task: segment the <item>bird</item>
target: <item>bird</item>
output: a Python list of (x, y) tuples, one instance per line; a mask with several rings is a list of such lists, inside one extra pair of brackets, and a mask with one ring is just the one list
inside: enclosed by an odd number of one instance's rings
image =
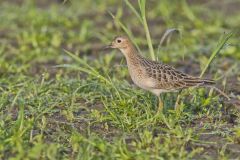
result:
[[(214, 87), (216, 81), (209, 79), (204, 79), (187, 74), (182, 72), (167, 64), (166, 64), (148, 59), (139, 54), (137, 50), (133, 44), (127, 36), (116, 36), (110, 44), (105, 47), (106, 48), (119, 49), (122, 53), (126, 59), (129, 73), (132, 80), (137, 86), (143, 89), (151, 92), (158, 97), (158, 111), (162, 111), (164, 106), (163, 107), (163, 102), (161, 98), (161, 93), (181, 91), (183, 89), (194, 87), (212, 87), (222, 94), (228, 98), (230, 98), (218, 88)], [(175, 104), (175, 109), (177, 109), (178, 105), (178, 98)]]

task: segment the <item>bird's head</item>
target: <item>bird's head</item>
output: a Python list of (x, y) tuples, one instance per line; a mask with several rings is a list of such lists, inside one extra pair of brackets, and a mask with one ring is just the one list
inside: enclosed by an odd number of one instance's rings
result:
[(115, 37), (113, 41), (111, 42), (112, 43), (105, 48), (116, 48), (122, 50), (126, 49), (128, 47), (130, 43), (129, 39), (127, 37), (123, 36), (119, 36)]

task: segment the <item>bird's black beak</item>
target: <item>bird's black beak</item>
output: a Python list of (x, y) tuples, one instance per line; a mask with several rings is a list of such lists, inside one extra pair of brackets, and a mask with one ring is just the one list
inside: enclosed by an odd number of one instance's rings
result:
[(105, 49), (113, 48), (112, 44), (111, 43), (110, 45), (108, 45), (102, 48)]
[(113, 48), (112, 44), (106, 46), (104, 46), (99, 50), (103, 50), (104, 52), (104, 50)]

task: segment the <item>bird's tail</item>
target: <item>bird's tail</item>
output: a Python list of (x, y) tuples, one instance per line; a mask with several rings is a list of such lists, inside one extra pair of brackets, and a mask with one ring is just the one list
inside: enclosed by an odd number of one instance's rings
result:
[(184, 80), (189, 86), (204, 87), (211, 88), (215, 90), (223, 96), (229, 100), (230, 100), (230, 97), (225, 93), (221, 90), (219, 88), (215, 87), (215, 83), (216, 84), (214, 80), (209, 79), (193, 78), (187, 78)]
[(186, 85), (190, 87), (191, 86), (203, 86), (207, 85), (212, 86), (210, 85), (215, 85), (215, 81), (213, 80), (208, 79), (204, 79), (193, 77), (186, 77), (186, 79), (185, 77), (183, 81), (187, 84)]
[(209, 86), (214, 85), (217, 83), (213, 80), (209, 79), (201, 79), (199, 80), (203, 82), (203, 85), (211, 85)]

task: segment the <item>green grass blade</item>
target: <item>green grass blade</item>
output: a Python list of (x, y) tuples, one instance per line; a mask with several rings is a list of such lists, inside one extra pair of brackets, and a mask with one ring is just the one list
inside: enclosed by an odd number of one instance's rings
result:
[(135, 15), (140, 22), (143, 23), (143, 21), (140, 15), (137, 11), (129, 1), (130, 0), (124, 0), (126, 4)]
[[(139, 20), (142, 24), (143, 25), (146, 37), (149, 50), (151, 59), (153, 60), (157, 59), (155, 57), (154, 49), (153, 48), (151, 36), (149, 30), (148, 23), (147, 25), (146, 13), (145, 15), (146, 11), (146, 0), (138, 0), (138, 3), (140, 10), (141, 15), (139, 15), (139, 14), (133, 6), (128, 0), (125, 0), (126, 5), (129, 7)], [(124, 27), (123, 29), (125, 30)]]
[(82, 72), (86, 73), (95, 77), (103, 81), (110, 86), (115, 90), (120, 100), (122, 99), (120, 94), (118, 90), (114, 84), (111, 80), (109, 76), (108, 77), (107, 75), (108, 79), (103, 76), (95, 69), (88, 64), (77, 56), (66, 50), (64, 50), (65, 52), (75, 60), (84, 66), (82, 67), (81, 67), (73, 65), (58, 65), (58, 67), (64, 67), (69, 68), (76, 69)]
[(153, 60), (157, 59), (155, 57), (154, 49), (153, 48), (152, 41), (148, 25), (146, 17), (146, 0), (139, 0), (138, 2), (141, 14), (141, 17), (143, 21), (142, 25), (143, 23), (143, 25), (146, 37), (149, 50), (150, 54), (152, 60)]
[(155, 58), (156, 60), (154, 51), (151, 38), (147, 22), (145, 15), (143, 18), (143, 24), (146, 36), (149, 49), (150, 55), (152, 60), (155, 60)]
[(116, 15), (115, 17), (110, 11), (109, 13), (112, 17), (114, 21), (120, 25), (120, 26), (130, 39), (133, 43), (139, 52), (141, 53), (141, 51), (139, 47), (135, 41), (133, 36), (130, 30), (117, 18), (116, 19)]
[(213, 60), (216, 56), (221, 50), (225, 45), (230, 38), (232, 37), (233, 33), (229, 33), (228, 34), (227, 33), (225, 37), (224, 35), (222, 38), (221, 37), (219, 43), (217, 47), (212, 53), (209, 59), (201, 73), (199, 77), (201, 78), (206, 71), (208, 67), (209, 67)]
[(160, 52), (160, 50), (164, 42), (168, 40), (169, 38), (170, 40), (171, 35), (174, 33), (179, 33), (180, 35), (180, 30), (176, 28), (170, 28), (172, 29), (167, 29), (164, 33), (164, 35), (162, 37), (158, 46), (157, 53), (158, 55)]

